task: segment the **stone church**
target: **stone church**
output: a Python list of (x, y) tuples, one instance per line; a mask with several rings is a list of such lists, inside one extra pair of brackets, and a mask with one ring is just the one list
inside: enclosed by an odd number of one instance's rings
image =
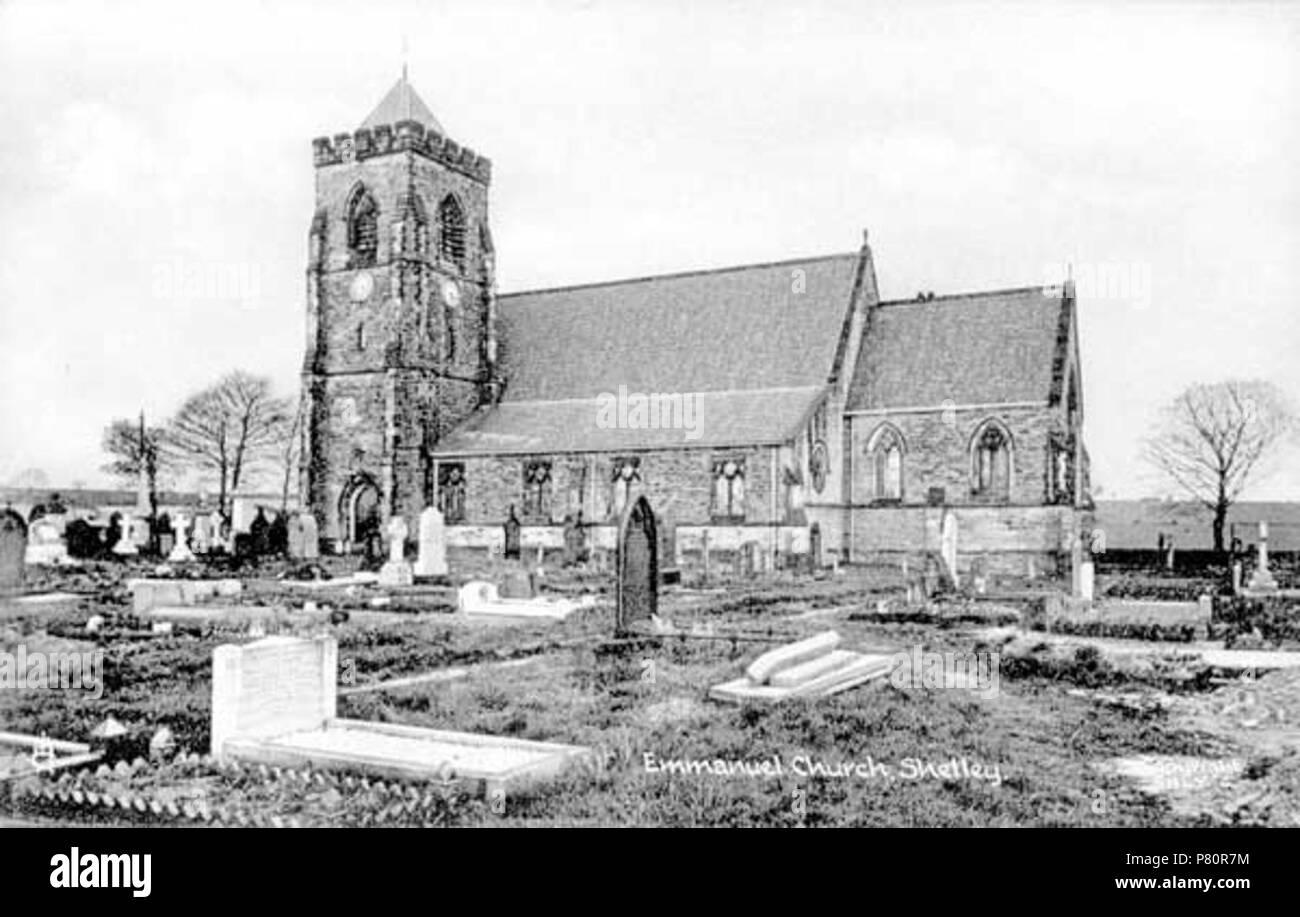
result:
[(963, 563), (978, 555), (1024, 570), (1026, 556), (1058, 561), (1085, 526), (1090, 507), (1074, 289), (1068, 284), (881, 302), (870, 246), (826, 256), (513, 293), (497, 292), (488, 202), (491, 162), (450, 138), (404, 76), (356, 130), (314, 140), (316, 210), (310, 227), (304, 387), (307, 406), (301, 497), (335, 550), (354, 551), (394, 513), (414, 519), (429, 504), (444, 511), (452, 546), (492, 547), (512, 511), (523, 524), (524, 545), (560, 546), (564, 518), (581, 516), (595, 545), (612, 546), (619, 514), (641, 493), (674, 528), (679, 551), (734, 550), (752, 540), (776, 557), (807, 554), (856, 561), (918, 554), (938, 548), (941, 528), (957, 527)]

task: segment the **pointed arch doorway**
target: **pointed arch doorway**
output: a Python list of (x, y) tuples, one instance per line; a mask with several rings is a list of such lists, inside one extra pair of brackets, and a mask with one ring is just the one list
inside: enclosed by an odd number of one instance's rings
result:
[(363, 550), (369, 540), (379, 535), (381, 530), (380, 491), (375, 481), (368, 475), (361, 474), (353, 477), (345, 488), (340, 500), (339, 512), (340, 526), (344, 553), (355, 553)]

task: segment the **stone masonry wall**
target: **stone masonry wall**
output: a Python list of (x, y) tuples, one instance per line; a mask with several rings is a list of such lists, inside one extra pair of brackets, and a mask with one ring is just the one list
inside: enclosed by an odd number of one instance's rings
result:
[[(552, 462), (551, 521), (559, 523), (566, 514), (582, 509), (586, 522), (605, 522), (610, 520), (615, 455), (594, 454), (448, 458), (442, 462), (463, 463), (466, 473), (466, 524), (499, 524), (505, 521), (511, 503), (520, 511), (523, 501), (523, 470), (526, 460), (548, 459)], [(713, 483), (712, 466), (714, 459), (743, 458), (745, 462), (745, 525), (772, 523), (772, 463), (775, 447), (751, 447), (725, 450), (691, 449), (628, 453), (640, 459), (640, 481), (631, 487), (630, 501), (644, 494), (659, 517), (669, 518), (679, 525), (709, 523)]]

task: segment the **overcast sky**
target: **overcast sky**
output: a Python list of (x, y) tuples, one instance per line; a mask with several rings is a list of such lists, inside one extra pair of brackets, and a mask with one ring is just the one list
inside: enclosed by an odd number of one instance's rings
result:
[[(101, 428), (114, 416), (166, 417), (186, 395), (235, 366), (270, 375), (286, 394), (295, 389), (303, 352), (306, 235), (313, 208), (312, 137), (355, 129), (400, 74), (405, 36), (412, 82), (454, 139), (493, 158), (492, 219), (502, 291), (851, 250), (869, 228), (882, 293), (889, 298), (1039, 284), (1071, 264), (1080, 288), (1086, 439), (1102, 496), (1137, 496), (1167, 489), (1138, 462), (1138, 445), (1156, 409), (1189, 383), (1236, 376), (1269, 379), (1300, 400), (1299, 4), (1076, 3), (1048, 5), (689, 2), (157, 3), (17, 2), (0, 2), (0, 184), (0, 483), (26, 468), (44, 469), (53, 484), (102, 483)], [(1293, 452), (1249, 497), (1300, 499), (1300, 457)]]

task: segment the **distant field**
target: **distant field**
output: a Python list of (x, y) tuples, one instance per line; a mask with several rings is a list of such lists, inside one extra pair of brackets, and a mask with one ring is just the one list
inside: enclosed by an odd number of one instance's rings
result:
[[(1097, 501), (1095, 513), (1096, 526), (1105, 533), (1106, 550), (1129, 549), (1155, 549), (1161, 532), (1174, 537), (1176, 549), (1207, 550), (1213, 548), (1212, 531), (1213, 514), (1208, 508), (1189, 502), (1142, 500), (1119, 500), (1115, 501)], [(1300, 551), (1300, 502), (1248, 502), (1235, 505), (1229, 513), (1225, 539), (1231, 539), (1235, 524), (1235, 533), (1246, 544), (1257, 542), (1257, 527), (1261, 520), (1269, 521), (1269, 547), (1281, 551)]]

